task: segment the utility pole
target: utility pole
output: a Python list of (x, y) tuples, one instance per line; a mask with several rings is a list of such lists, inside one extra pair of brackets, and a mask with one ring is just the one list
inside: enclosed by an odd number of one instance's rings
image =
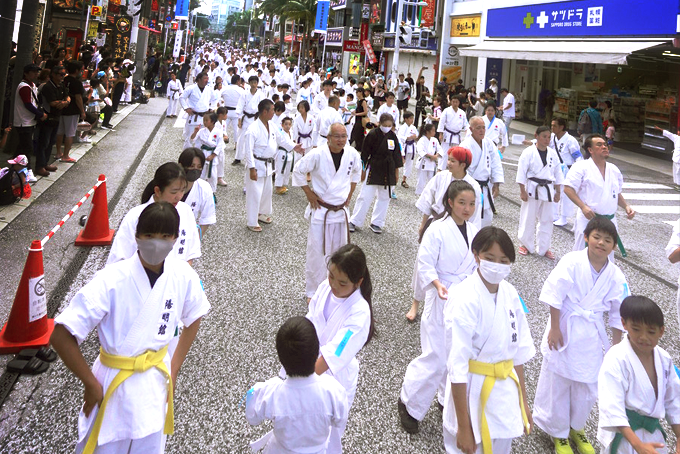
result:
[[(11, 45), (17, 4), (16, 0), (5, 0), (0, 2), (0, 80), (7, 81), (10, 55), (12, 49)], [(5, 83), (0, 83), (0, 102), (4, 104), (6, 85)], [(9, 118), (3, 118), (4, 109), (0, 109), (0, 125), (9, 124)]]
[(14, 104), (15, 98), (14, 94), (19, 84), (23, 78), (23, 68), (27, 65), (33, 63), (34, 37), (34, 32), (36, 25), (39, 6), (39, 0), (24, 0), (23, 5), (18, 38), (17, 51), (12, 82), (11, 102), (10, 113), (10, 119), (13, 119)]

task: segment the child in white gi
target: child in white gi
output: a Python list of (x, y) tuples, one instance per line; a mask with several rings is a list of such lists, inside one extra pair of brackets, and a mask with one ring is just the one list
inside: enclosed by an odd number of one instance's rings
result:
[(621, 303), (620, 314), (627, 336), (618, 344), (612, 347), (604, 357), (598, 380), (599, 415), (598, 428), (598, 438), (603, 448), (602, 453), (613, 454), (656, 453), (667, 454), (666, 434), (659, 421), (664, 415), (676, 436), (675, 453), (680, 452), (680, 382), (670, 355), (657, 344), (664, 332), (664, 316), (660, 308), (651, 300), (643, 296), (629, 296)]
[[(289, 151), (284, 148), (280, 147), (276, 159), (275, 192), (280, 195), (285, 194), (288, 190), (287, 186), (294, 166), (302, 157), (302, 155), (293, 150)], [(282, 128), (285, 135), (292, 139), (291, 131), (293, 120), (289, 117), (284, 117), (281, 121)]]
[[(680, 219), (678, 219), (673, 227), (672, 235), (665, 249), (666, 254), (669, 261), (677, 267), (680, 268)], [(678, 291), (677, 303), (677, 307), (679, 319), (680, 321), (680, 287)], [(680, 277), (678, 281), (680, 285)]]
[[(521, 255), (526, 255), (535, 251), (539, 255), (554, 260), (555, 256), (550, 249), (553, 226), (553, 211), (560, 198), (560, 187), (564, 179), (559, 158), (556, 151), (548, 146), (550, 141), (551, 135), (550, 129), (544, 125), (536, 129), (536, 144), (525, 149), (520, 156), (516, 177), (516, 181), (519, 185), (521, 202), (518, 237), (520, 245), (517, 252)], [(536, 239), (538, 247), (533, 247)]]
[(514, 245), (505, 231), (493, 226), (488, 226), (481, 229), (471, 243), (478, 270), (457, 286), (448, 289), (448, 293), (455, 296), (443, 307), (446, 336), (448, 382), (443, 414), (444, 442), (447, 453), (484, 454), (507, 454), (511, 453), (512, 439), (530, 431), (531, 421), (527, 400), (523, 365), (536, 354), (521, 300), (515, 288), (506, 279), (515, 260)]
[[(133, 256), (120, 262), (108, 265), (77, 293), (68, 306), (55, 320), (55, 328), (50, 341), (66, 365), (84, 384), (84, 404), (79, 414), (77, 453), (158, 453), (164, 451), (164, 434), (173, 434), (173, 393), (178, 373), (198, 331), (201, 319), (210, 309), (198, 275), (186, 262), (168, 256), (178, 238), (181, 223), (177, 210), (168, 202), (159, 202), (147, 206), (139, 217), (136, 232), (137, 251)], [(78, 346), (96, 327), (101, 347), (91, 371)], [(181, 321), (185, 326), (174, 354), (170, 355), (167, 349)], [(140, 359), (151, 367), (137, 372), (136, 366)]]
[(597, 379), (603, 357), (603, 349), (610, 348), (603, 317), (603, 312), (609, 312), (609, 323), (614, 344), (620, 343), (622, 327), (619, 309), (622, 300), (629, 294), (628, 285), (622, 271), (608, 258), (616, 243), (618, 234), (613, 223), (606, 218), (596, 217), (587, 224), (584, 235), (588, 247), (583, 250), (570, 252), (564, 256), (550, 274), (544, 284), (540, 296), (540, 301), (550, 306), (550, 316), (541, 344), (543, 360), (535, 397), (533, 417), (537, 426), (553, 438), (556, 454), (573, 454), (569, 439), (573, 441), (581, 454), (595, 454), (594, 450), (585, 435), (584, 428), (592, 408), (597, 399)]
[(205, 162), (205, 157), (202, 151), (193, 147), (183, 150), (178, 159), (178, 162), (184, 170), (187, 183), (182, 200), (190, 207), (195, 217), (196, 223), (199, 226), (201, 238), (210, 226), (216, 223), (216, 217), (214, 195), (211, 188), (208, 183), (200, 178)]
[[(439, 139), (443, 149), (447, 149), (453, 146), (460, 144), (465, 136), (466, 131), (469, 127), (467, 117), (465, 111), (459, 108), (462, 99), (459, 96), (455, 95), (450, 97), (450, 106), (443, 110), (440, 120), (437, 127), (437, 131), (439, 134)], [(439, 162), (439, 170), (445, 170), (446, 166), (446, 162)]]
[(447, 191), (446, 211), (430, 224), (429, 228), (424, 232), (418, 253), (418, 272), (422, 287), (427, 291), (420, 329), (422, 354), (410, 363), (406, 371), (398, 402), (398, 409), (402, 426), (408, 433), (417, 433), (419, 429), (419, 421), (423, 420), (435, 396), (439, 390), (439, 403), (443, 404), (446, 382), (446, 358), (445, 333), (443, 312), (449, 297), (448, 289), (461, 282), (474, 272), (476, 266), (474, 257), (470, 247), (477, 231), (476, 227), (468, 221), (474, 215), (476, 208), (476, 191), (467, 181), (457, 180), (451, 182)]
[[(258, 451), (264, 447), (264, 453), (325, 453), (331, 429), (344, 430), (349, 410), (346, 391), (342, 385), (330, 375), (315, 373), (315, 366), (319, 353), (319, 342), (314, 326), (311, 321), (303, 316), (289, 318), (279, 329), (276, 336), (276, 347), (279, 359), (285, 370), (287, 378), (283, 380), (277, 377), (256, 384), (246, 394), (246, 418), (251, 425), (260, 425), (266, 418), (273, 421), (273, 429), (260, 439), (251, 444), (251, 450)], [(304, 437), (299, 431), (304, 427)]]
[(663, 136), (667, 138), (672, 141), (674, 145), (674, 149), (672, 157), (673, 167), (672, 165), (673, 175), (673, 180), (676, 185), (680, 185), (680, 136), (672, 133), (661, 128), (655, 125), (655, 129), (662, 131)]
[(300, 101), (297, 106), (298, 115), (294, 119), (292, 131), (293, 136), (293, 140), (302, 145), (303, 150), (301, 154), (303, 155), (314, 146), (313, 141), (314, 131), (316, 123), (315, 118), (311, 115), (309, 102), (305, 101)]
[(196, 126), (191, 138), (195, 147), (203, 151), (206, 158), (206, 163), (201, 178), (207, 181), (210, 185), (214, 193), (216, 191), (217, 171), (214, 160), (217, 158), (220, 152), (220, 142), (223, 146), (222, 132), (220, 128), (216, 127), (217, 119), (217, 114), (213, 113), (206, 113), (203, 117), (203, 126)]
[(416, 155), (416, 141), (418, 137), (418, 129), (413, 125), (414, 121), (414, 114), (406, 109), (403, 115), (404, 123), (399, 128), (397, 134), (399, 139), (402, 152), (402, 156), (404, 160), (403, 177), (401, 184), (403, 188), (408, 188), (407, 179), (412, 172)]
[[(315, 370), (318, 375), (326, 373), (334, 377), (342, 384), (347, 392), (348, 408), (352, 405), (355, 396), (358, 379), (359, 365), (356, 355), (372, 337), (375, 329), (371, 303), (372, 285), (370, 276), (366, 263), (366, 258), (361, 248), (353, 244), (347, 244), (336, 251), (330, 258), (328, 264), (328, 279), (321, 283), (309, 304), (309, 309), (306, 316), (315, 326), (320, 345), (320, 355), (316, 362)], [(333, 454), (342, 452), (341, 438), (344, 431), (344, 425), (332, 428), (327, 452)]]
[(219, 151), (216, 164), (217, 185), (222, 186), (228, 186), (224, 178), (224, 171), (226, 159), (225, 152), (226, 144), (229, 143), (229, 139), (226, 134), (227, 121), (228, 110), (223, 106), (216, 109), (217, 119), (216, 127), (218, 128), (218, 135), (222, 136), (218, 138), (218, 147), (215, 149)]
[(172, 118), (177, 117), (177, 107), (179, 103), (179, 99), (183, 92), (183, 88), (181, 82), (176, 79), (176, 74), (174, 73), (170, 73), (170, 80), (167, 87), (168, 106), (166, 112), (166, 117)]
[(418, 180), (415, 192), (416, 195), (420, 195), (427, 184), (436, 173), (438, 160), (443, 158), (443, 152), (438, 140), (435, 137), (435, 128), (433, 124), (426, 124), (421, 127), (420, 134), (416, 147), (418, 154), (418, 158), (416, 165), (418, 172)]

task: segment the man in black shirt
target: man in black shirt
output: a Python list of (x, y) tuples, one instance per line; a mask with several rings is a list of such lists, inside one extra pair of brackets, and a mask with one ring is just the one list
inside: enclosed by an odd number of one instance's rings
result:
[(362, 173), (362, 182), (366, 178), (354, 208), (354, 211), (349, 224), (350, 232), (363, 225), (368, 210), (377, 193), (377, 199), (372, 215), (370, 227), (374, 233), (382, 233), (390, 200), (392, 186), (396, 186), (398, 180), (399, 170), (403, 165), (398, 138), (393, 130), (394, 124), (394, 119), (389, 113), (380, 115), (380, 127), (374, 129), (365, 137), (362, 149), (361, 158), (365, 169)]
[(54, 66), (51, 71), (50, 80), (44, 84), (41, 90), (42, 106), (48, 116), (47, 120), (39, 123), (39, 127), (38, 146), (36, 152), (36, 169), (35, 174), (43, 176), (47, 176), (52, 172), (56, 171), (57, 167), (53, 165), (48, 165), (48, 160), (52, 146), (55, 144), (56, 137), (62, 111), (68, 106), (71, 100), (65, 87), (63, 81), (66, 75), (66, 69), (62, 66)]
[[(84, 88), (81, 79), (83, 63), (79, 61), (69, 61), (67, 65), (68, 75), (64, 79), (64, 84), (68, 92), (70, 99), (69, 105), (62, 110), (57, 133), (56, 143), (57, 151), (57, 157), (63, 162), (75, 163), (75, 159), (68, 156), (75, 137), (78, 120), (85, 120), (85, 110), (83, 98)], [(61, 152), (61, 146), (63, 140), (64, 146), (63, 155)]]

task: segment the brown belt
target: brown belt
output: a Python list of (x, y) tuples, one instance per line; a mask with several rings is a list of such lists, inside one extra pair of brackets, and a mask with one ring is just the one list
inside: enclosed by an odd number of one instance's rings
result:
[(331, 205), (321, 200), (318, 200), (319, 205), (327, 209), (327, 211), (324, 216), (323, 225), (323, 239), (322, 245), (324, 256), (326, 255), (325, 242), (325, 231), (326, 227), (327, 217), (330, 212), (336, 212), (342, 210), (344, 211), (345, 216), (347, 231), (347, 244), (351, 243), (350, 239), (349, 230), (349, 221), (347, 213), (348, 211), (344, 210), (345, 204), (337, 205)]

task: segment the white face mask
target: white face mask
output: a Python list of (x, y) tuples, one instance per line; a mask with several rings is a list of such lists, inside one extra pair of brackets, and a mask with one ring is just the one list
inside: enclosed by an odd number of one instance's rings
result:
[(385, 134), (387, 134), (390, 130), (391, 132), (391, 129), (393, 128), (389, 127), (380, 126), (380, 130)]
[(144, 239), (136, 238), (136, 242), (138, 246), (138, 250), (141, 257), (145, 262), (153, 266), (161, 264), (167, 257), (174, 247), (175, 240), (167, 240), (155, 238)]
[(493, 262), (488, 261), (480, 259), (479, 270), (481, 275), (488, 283), (493, 284), (498, 284), (510, 274), (511, 269), (511, 265)]

